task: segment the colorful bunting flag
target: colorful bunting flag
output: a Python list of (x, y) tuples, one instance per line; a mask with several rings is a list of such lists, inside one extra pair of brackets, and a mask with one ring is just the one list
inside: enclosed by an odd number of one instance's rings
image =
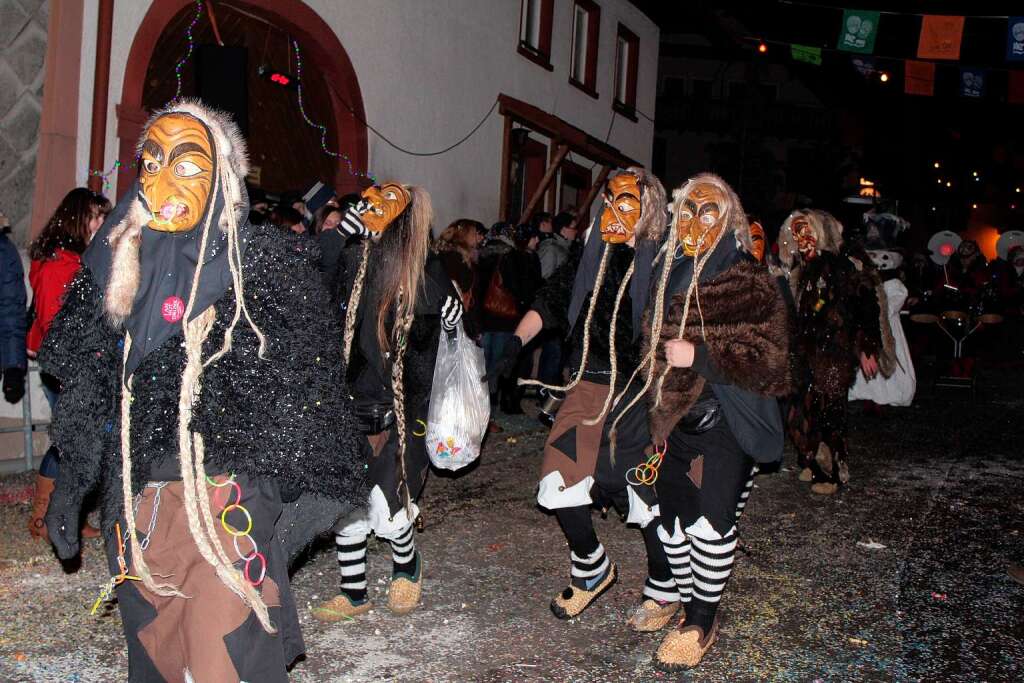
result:
[(923, 59), (959, 59), (964, 23), (964, 16), (957, 16), (923, 15), (917, 57)]
[(911, 95), (933, 96), (934, 92), (935, 73), (936, 69), (933, 62), (910, 60), (905, 60), (905, 93)]
[(980, 98), (984, 96), (986, 76), (985, 69), (962, 67), (960, 70), (960, 94), (965, 97)]
[(842, 24), (837, 46), (838, 50), (867, 54), (873, 53), (879, 22), (880, 13), (876, 11), (868, 11), (844, 9)]
[(851, 62), (855, 69), (863, 76), (867, 78), (872, 76), (876, 71), (875, 61), (871, 58), (865, 57), (858, 57), (856, 58), (851, 58)]
[(1007, 44), (1006, 60), (1010, 61), (1020, 61), (1024, 60), (1024, 16), (1015, 16), (1008, 19)]
[(796, 44), (791, 44), (791, 55), (794, 60), (820, 66), (822, 63), (822, 52), (820, 47), (814, 47)]
[(1024, 71), (1019, 70), (1009, 71), (1008, 90), (1008, 101), (1013, 104), (1024, 104)]

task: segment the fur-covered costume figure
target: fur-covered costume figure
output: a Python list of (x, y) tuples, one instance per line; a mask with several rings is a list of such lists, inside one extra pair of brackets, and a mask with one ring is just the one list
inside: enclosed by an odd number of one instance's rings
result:
[[(247, 222), (246, 149), (235, 124), (223, 115), (187, 101), (158, 112), (146, 125), (140, 141), (141, 175), (95, 237), (40, 353), (41, 366), (63, 384), (62, 399), (53, 423), (53, 437), (62, 454), (61, 470), (46, 518), (49, 535), (62, 559), (78, 553), (78, 515), (84, 496), (100, 486), (107, 552), (117, 598), (127, 642), (130, 682), (199, 681), (287, 681), (286, 666), (305, 650), (289, 585), (285, 542), (299, 548), (326, 528), (296, 522), (295, 501), (315, 497), (330, 504), (334, 520), (364, 496), (363, 451), (341, 371), (339, 329), (317, 275), (315, 250), (308, 241)], [(290, 512), (289, 540), (281, 537), (276, 528), (286, 507)]]
[(801, 481), (813, 481), (812, 492), (831, 495), (848, 482), (846, 431), (848, 391), (854, 383), (858, 367), (868, 379), (880, 373), (884, 378), (892, 375), (896, 362), (885, 291), (870, 258), (863, 250), (843, 242), (842, 225), (826, 211), (802, 210), (789, 215), (780, 232), (778, 257), (788, 278), (797, 311), (794, 360), (799, 372), (796, 394), (790, 406), (787, 425), (802, 467)]
[[(554, 512), (569, 542), (571, 583), (551, 601), (551, 609), (558, 618), (567, 619), (577, 616), (616, 581), (617, 571), (598, 539), (591, 517), (591, 505), (618, 508), (630, 523), (640, 525), (648, 552), (648, 573), (640, 606), (628, 620), (634, 630), (651, 631), (664, 627), (678, 608), (679, 597), (672, 580), (671, 571), (656, 536), (657, 500), (652, 486), (629, 473), (646, 459), (641, 444), (626, 457), (613, 458), (606, 428), (616, 390), (636, 370), (641, 317), (650, 293), (653, 265), (667, 221), (665, 192), (659, 180), (641, 168), (630, 168), (609, 179), (604, 194), (604, 209), (581, 254), (560, 267), (543, 287), (520, 324), (498, 368), (510, 367), (521, 347), (543, 329), (563, 331), (572, 350), (566, 365), (572, 380), (564, 387), (547, 387), (567, 391), (545, 445), (537, 497), (538, 505)], [(645, 422), (640, 408), (627, 417), (630, 423)], [(626, 429), (629, 439), (639, 432)]]
[(428, 253), (433, 208), (425, 190), (391, 182), (365, 189), (362, 201), (347, 212), (339, 228), (350, 238), (344, 253), (343, 291), (349, 291), (343, 344), (349, 360), (348, 375), (363, 433), (373, 450), (367, 461), (370, 491), (368, 502), (336, 525), (336, 544), (341, 576), (340, 593), (313, 610), (313, 616), (324, 621), (339, 621), (367, 612), (374, 606), (367, 595), (366, 550), (369, 533), (391, 543), (394, 567), (388, 590), (388, 606), (394, 614), (407, 614), (419, 604), (422, 587), (422, 561), (414, 541), (414, 524), (420, 512), (415, 502), (423, 489), (430, 465), (424, 439), (437, 348), (442, 330), (450, 334), (464, 313), (458, 293), (437, 257)]
[[(751, 255), (753, 243), (741, 202), (729, 186), (715, 175), (699, 174), (673, 194), (674, 224), (670, 230), (656, 276), (655, 295), (646, 316), (639, 373), (626, 392), (626, 412), (633, 403), (649, 410), (648, 438), (663, 455), (656, 464), (660, 517), (658, 529), (683, 605), (684, 617), (666, 634), (656, 655), (657, 665), (670, 669), (696, 666), (717, 638), (717, 609), (732, 568), (737, 540), (736, 522), (749, 494), (751, 474), (756, 463), (770, 463), (782, 457), (784, 431), (776, 398), (790, 392), (789, 349), (789, 316), (780, 283)], [(619, 457), (626, 457), (636, 441), (624, 439), (625, 422), (613, 425)]]

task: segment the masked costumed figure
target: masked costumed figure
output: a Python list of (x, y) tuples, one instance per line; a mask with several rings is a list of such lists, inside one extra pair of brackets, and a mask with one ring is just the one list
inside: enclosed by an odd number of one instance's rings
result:
[[(567, 386), (546, 388), (567, 393), (546, 442), (537, 499), (540, 506), (554, 512), (569, 543), (571, 583), (551, 601), (551, 609), (560, 620), (576, 617), (616, 581), (617, 571), (598, 539), (591, 518), (591, 504), (604, 508), (615, 506), (642, 529), (648, 552), (648, 576), (643, 589), (643, 601), (628, 622), (636, 631), (660, 630), (678, 609), (679, 597), (655, 531), (658, 507), (651, 481), (627, 474), (646, 459), (642, 446), (630, 452), (632, 459), (613, 456), (605, 428), (616, 386), (621, 386), (636, 368), (641, 315), (649, 294), (654, 260), (666, 223), (665, 193), (658, 179), (641, 169), (632, 167), (608, 180), (598, 227), (592, 228), (581, 255), (572, 258), (555, 272), (536, 297), (531, 310), (524, 316), (494, 373), (510, 370), (520, 349), (543, 329), (566, 331), (571, 351), (567, 365), (572, 378)], [(629, 417), (644, 421), (642, 410)]]
[(249, 208), (243, 181), (248, 165), (244, 143), (233, 121), (199, 104), (184, 101), (157, 113), (146, 125), (140, 143), (140, 176), (95, 237), (39, 355), (42, 368), (60, 380), (64, 390), (52, 430), (63, 461), (46, 517), (49, 535), (62, 559), (77, 554), (80, 502), (95, 486), (102, 486), (103, 527), (112, 579), (105, 593), (116, 592), (128, 648), (130, 682), (287, 681), (286, 666), (304, 651), (296, 610), (290, 591), (284, 542), (301, 545), (324, 529), (292, 523), (288, 532), (304, 539), (282, 539), (275, 530), (294, 500), (314, 495), (336, 503), (334, 519), (365, 495), (362, 467), (365, 446), (356, 429), (342, 374), (337, 324), (316, 273), (317, 254), (307, 241), (247, 222)]
[[(749, 482), (755, 463), (775, 462), (782, 456), (783, 426), (776, 398), (788, 393), (790, 376), (788, 356), (789, 318), (779, 282), (751, 255), (754, 246), (743, 209), (731, 188), (717, 176), (702, 173), (673, 193), (674, 224), (667, 237), (654, 294), (646, 319), (636, 390), (627, 386), (625, 416), (635, 404), (648, 408), (649, 432), (644, 432), (656, 447), (657, 491), (661, 514), (658, 529), (684, 608), (684, 616), (663, 640), (656, 654), (657, 665), (670, 669), (696, 666), (717, 638), (717, 610), (732, 568), (737, 543), (736, 522), (749, 493)], [(620, 457), (627, 457), (637, 440), (625, 440), (624, 421), (612, 426)]]
[(340, 228), (350, 239), (344, 253), (344, 289), (350, 293), (345, 311), (344, 353), (349, 362), (347, 372), (362, 430), (373, 451), (367, 462), (370, 493), (366, 505), (341, 521), (335, 528), (342, 592), (313, 610), (314, 617), (324, 621), (340, 621), (366, 612), (373, 607), (367, 593), (366, 566), (367, 537), (371, 532), (392, 545), (393, 571), (388, 591), (388, 606), (394, 614), (407, 614), (419, 604), (422, 585), (422, 561), (414, 541), (414, 524), (420, 512), (415, 502), (423, 489), (430, 465), (424, 439), (439, 334), (453, 331), (464, 312), (460, 298), (437, 256), (429, 253), (432, 212), (429, 194), (422, 189), (393, 182), (365, 189), (362, 201), (347, 211)]
[(880, 372), (885, 377), (891, 376), (896, 363), (884, 289), (868, 255), (858, 247), (844, 245), (841, 225), (831, 214), (816, 210), (800, 210), (791, 214), (782, 226), (779, 239), (779, 259), (788, 279), (797, 310), (794, 360), (799, 370), (797, 391), (789, 410), (787, 425), (802, 467), (801, 481), (813, 481), (811, 491), (830, 496), (849, 481), (846, 438), (847, 398), (858, 368), (869, 381)]

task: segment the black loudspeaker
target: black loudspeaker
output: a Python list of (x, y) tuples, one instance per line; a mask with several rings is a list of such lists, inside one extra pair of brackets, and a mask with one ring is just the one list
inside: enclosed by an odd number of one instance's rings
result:
[(198, 46), (195, 61), (197, 92), (200, 99), (206, 104), (217, 109), (230, 113), (236, 121), (244, 137), (248, 135), (247, 78), (247, 48), (242, 47), (211, 45)]

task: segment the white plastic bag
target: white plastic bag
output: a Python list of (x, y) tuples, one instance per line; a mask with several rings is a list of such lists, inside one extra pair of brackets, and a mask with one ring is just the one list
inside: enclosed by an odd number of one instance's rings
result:
[(426, 447), (432, 464), (441, 469), (457, 470), (471, 463), (479, 457), (481, 444), (488, 424), (490, 407), (487, 384), (481, 381), (485, 368), (483, 351), (466, 335), (460, 320), (451, 339), (443, 329), (440, 335), (431, 391), (425, 439)]

